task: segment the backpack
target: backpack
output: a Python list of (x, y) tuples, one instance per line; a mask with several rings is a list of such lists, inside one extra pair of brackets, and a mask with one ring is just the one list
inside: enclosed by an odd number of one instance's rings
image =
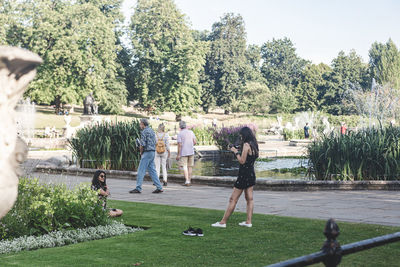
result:
[(157, 140), (156, 147), (156, 151), (158, 154), (162, 154), (166, 151), (166, 147), (165, 143), (163, 139), (164, 139), (165, 133), (162, 138)]

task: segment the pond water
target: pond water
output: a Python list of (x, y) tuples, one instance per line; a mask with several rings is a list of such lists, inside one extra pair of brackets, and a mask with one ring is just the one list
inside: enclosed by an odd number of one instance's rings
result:
[[(277, 158), (267, 162), (261, 161), (256, 161), (255, 165), (256, 177), (258, 178), (281, 179), (305, 179), (306, 174), (280, 173), (275, 172), (271, 170), (277, 169), (301, 167), (307, 167), (307, 159), (289, 158)], [(195, 164), (193, 168), (193, 175), (208, 176), (231, 176), (236, 177), (238, 173), (239, 165), (238, 161), (230, 158), (213, 158), (211, 159), (201, 159), (195, 160)], [(171, 159), (171, 169), (167, 172), (176, 174), (181, 173), (175, 159)]]

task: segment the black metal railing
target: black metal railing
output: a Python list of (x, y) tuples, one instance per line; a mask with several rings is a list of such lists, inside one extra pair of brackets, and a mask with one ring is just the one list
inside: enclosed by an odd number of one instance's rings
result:
[(336, 267), (340, 263), (342, 256), (354, 253), (393, 242), (400, 241), (400, 232), (377, 237), (341, 246), (336, 240), (337, 236), (340, 234), (339, 227), (333, 219), (329, 219), (326, 224), (324, 231), (324, 234), (327, 238), (321, 250), (321, 251), (307, 255), (270, 265), (267, 267), (295, 267), (306, 266), (321, 262), (322, 262), (328, 267)]

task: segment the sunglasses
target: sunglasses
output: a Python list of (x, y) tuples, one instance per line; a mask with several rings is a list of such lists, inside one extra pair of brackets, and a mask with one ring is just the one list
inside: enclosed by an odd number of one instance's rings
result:
[(104, 178), (105, 176), (106, 175), (102, 174), (98, 176), (101, 178)]

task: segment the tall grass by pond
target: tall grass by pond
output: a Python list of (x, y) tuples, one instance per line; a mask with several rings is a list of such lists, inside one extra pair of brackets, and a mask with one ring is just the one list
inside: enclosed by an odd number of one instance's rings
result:
[(332, 135), (313, 142), (308, 148), (309, 164), (312, 172), (317, 180), (394, 180), (398, 179), (400, 170), (400, 128), (396, 127), (389, 127), (387, 128), (373, 128), (363, 129), (357, 132), (351, 132), (347, 135)]
[(191, 129), (195, 135), (196, 137), (196, 144), (199, 145), (212, 145), (216, 142), (215, 141), (213, 137), (214, 128), (208, 127), (209, 128), (204, 127), (200, 127), (195, 125), (196, 126), (189, 127), (189, 129)]
[(81, 167), (92, 168), (127, 170), (133, 170), (137, 169), (140, 159), (139, 147), (137, 147), (135, 143), (137, 138), (140, 138), (140, 130), (139, 123), (136, 119), (130, 122), (123, 122), (113, 123), (105, 122), (97, 124), (91, 127), (86, 127), (78, 131), (75, 137), (69, 141), (74, 155), (77, 159)]

